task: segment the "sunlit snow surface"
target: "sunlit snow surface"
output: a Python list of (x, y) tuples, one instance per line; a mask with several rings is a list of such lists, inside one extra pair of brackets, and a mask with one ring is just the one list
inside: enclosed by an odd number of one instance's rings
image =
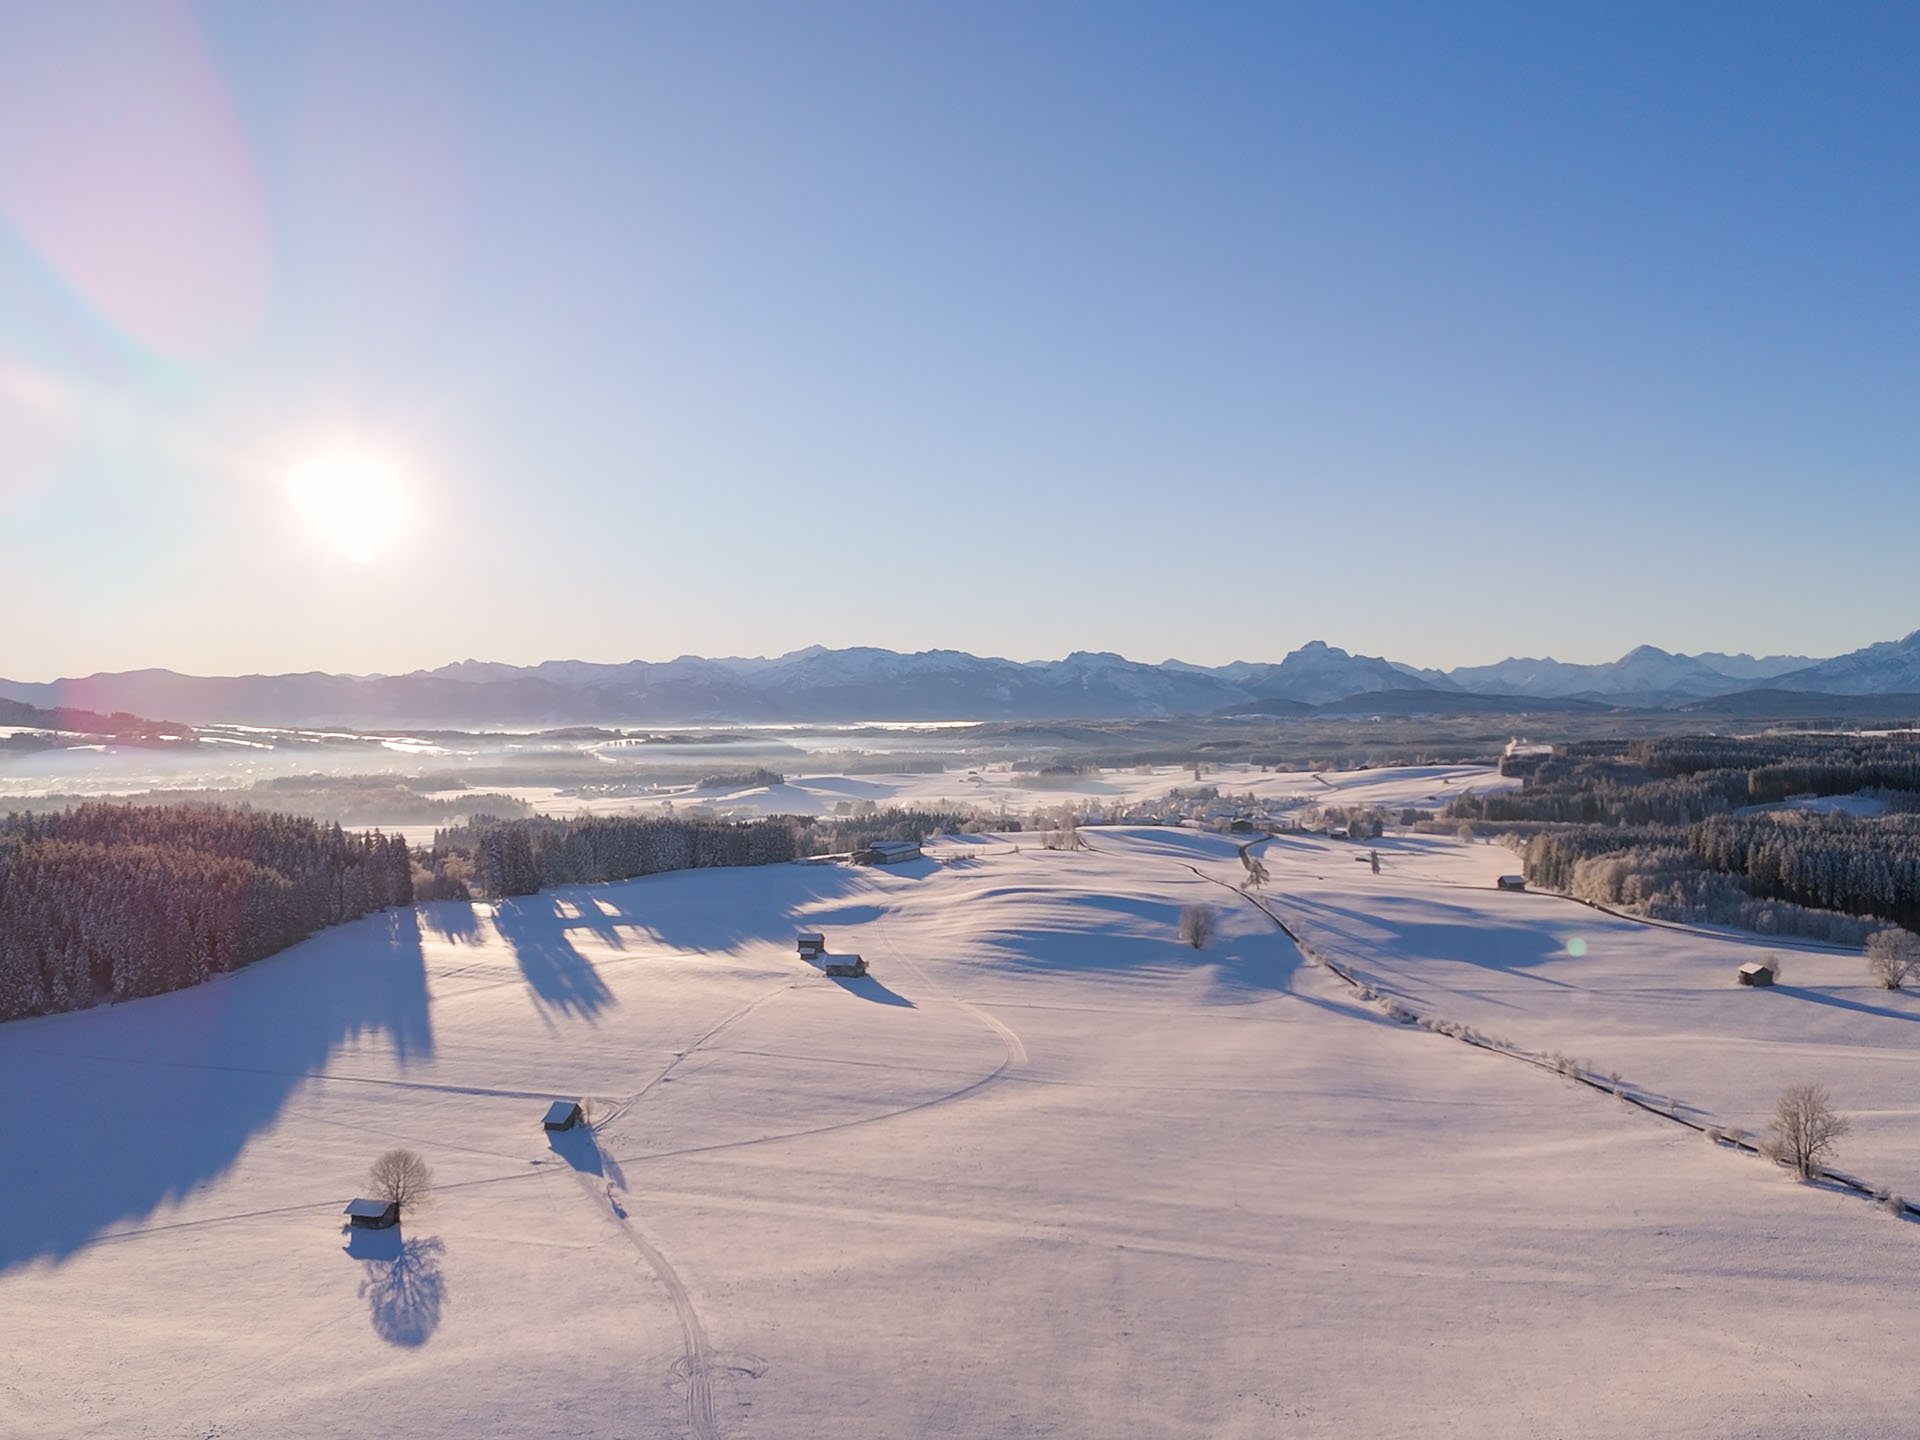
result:
[[(1021, 838), (953, 840), (899, 871), (808, 865), (671, 875), (508, 902), (372, 916), (195, 992), (1, 1028), (0, 1332), (34, 1341), (0, 1348), (0, 1434), (79, 1436), (1416, 1436), (1911, 1435), (1912, 1301), (1920, 1228), (1776, 1172), (1598, 1092), (1383, 1017), (1218, 882), (1242, 874), (1230, 841), (1181, 829), (1091, 829), (1091, 852), (1050, 853)], [(1567, 1050), (1726, 1123), (1757, 1127), (1779, 1085), (1821, 1079), (1858, 1124), (1842, 1156), (1857, 1170), (1920, 1191), (1914, 1053), (1920, 1002), (1866, 990), (1859, 959), (1793, 949), (1778, 990), (1740, 990), (1731, 973), (1765, 946), (1613, 920), (1564, 901), (1491, 889), (1514, 857), (1498, 847), (1418, 837), (1380, 843), (1380, 875), (1342, 843), (1284, 838), (1265, 847), (1271, 903), (1315, 945), (1400, 1002), (1540, 1051)], [(413, 1146), (438, 1172), (437, 1200), (394, 1233), (343, 1235), (339, 1213), (376, 1153)], [(793, 954), (799, 927), (869, 959), (869, 978), (835, 982)], [(1173, 939), (1182, 905), (1220, 906), (1222, 937), (1199, 953)], [(588, 1097), (595, 1130), (550, 1139), (538, 1123), (550, 1099)]]

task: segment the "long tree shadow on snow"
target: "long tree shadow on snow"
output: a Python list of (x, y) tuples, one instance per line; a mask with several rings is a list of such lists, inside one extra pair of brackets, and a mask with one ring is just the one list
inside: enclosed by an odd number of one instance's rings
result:
[(416, 1348), (425, 1345), (439, 1327), (448, 1292), (442, 1261), (445, 1245), (436, 1237), (402, 1238), (398, 1228), (379, 1231), (351, 1230), (345, 1252), (362, 1263), (364, 1273), (358, 1292), (368, 1303), (372, 1328), (383, 1341), (402, 1348)]
[(474, 905), (466, 901), (440, 901), (421, 904), (415, 909), (424, 927), (443, 940), (455, 943), (472, 943), (482, 938), (482, 930)]
[[(381, 1041), (401, 1066), (433, 1056), (434, 1040), (418, 921), (412, 910), (389, 911), (323, 932), (286, 952), (195, 988), (109, 1007), (0, 1025), (0, 1147), (12, 1179), (0, 1186), (0, 1272), (34, 1258), (65, 1259), (108, 1229), (138, 1221), (227, 1172), (252, 1138), (270, 1128), (291, 1096), (327, 1069), (337, 1050), (351, 1042)], [(237, 1193), (221, 1200), (228, 1212), (250, 1209), (250, 1197)], [(340, 1176), (343, 1191), (359, 1177)]]
[[(1371, 910), (1359, 910), (1318, 900), (1283, 897), (1283, 910), (1307, 921), (1315, 931), (1328, 932), (1339, 941), (1391, 955), (1395, 962), (1444, 961), (1509, 973), (1559, 988), (1584, 988), (1536, 972), (1537, 968), (1568, 957), (1564, 942), (1549, 929), (1539, 925), (1504, 925), (1490, 922), (1484, 912), (1443, 903), (1421, 902), (1414, 916), (1402, 917), (1398, 900), (1383, 896)], [(1308, 933), (1314, 943), (1326, 943), (1326, 933)]]
[(663, 947), (699, 953), (734, 954), (752, 945), (770, 944), (791, 948), (796, 930), (811, 927), (816, 908), (871, 888), (866, 871), (836, 864), (778, 864), (758, 867), (717, 867), (644, 877), (588, 887), (566, 887), (551, 894), (574, 904), (590, 896), (601, 909), (603, 923), (618, 927), (629, 941), (650, 939)]
[(1774, 993), (1788, 995), (1801, 1000), (1863, 1014), (1911, 1022), (1920, 1020), (1920, 1012), (1900, 1010), (1889, 1007), (1846, 998), (1822, 991), (1776, 981), (1772, 989)]
[(698, 953), (734, 953), (754, 943), (790, 947), (796, 930), (822, 924), (860, 924), (880, 917), (885, 906), (834, 904), (871, 884), (864, 872), (841, 866), (787, 864), (761, 867), (716, 867), (589, 886), (570, 886), (500, 901), (494, 907), (494, 927), (512, 951), (537, 1002), (545, 1009), (590, 1019), (618, 1002), (592, 961), (575, 946), (571, 935), (582, 931), (623, 952), (648, 939), (664, 947)]
[(506, 941), (538, 1003), (543, 1007), (590, 1019), (617, 1003), (609, 986), (594, 966), (574, 945), (566, 932), (578, 921), (561, 913), (558, 899), (552, 892), (501, 900), (494, 905), (493, 923), (500, 936)]
[[(1016, 925), (983, 928), (977, 937), (981, 949), (1003, 955), (1021, 969), (1037, 972), (1098, 972), (1117, 976), (1167, 974), (1207, 967), (1224, 986), (1255, 991), (1285, 991), (1303, 960), (1294, 944), (1268, 920), (1220, 887), (1195, 883), (1191, 893), (1180, 901), (1066, 892), (1046, 892), (1044, 910)], [(1208, 905), (1228, 924), (1201, 950), (1178, 940), (1181, 909), (1195, 903)]]

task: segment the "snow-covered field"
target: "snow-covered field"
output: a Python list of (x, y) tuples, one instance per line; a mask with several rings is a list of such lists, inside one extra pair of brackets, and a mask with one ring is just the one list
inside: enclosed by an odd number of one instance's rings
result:
[[(1904, 1436), (1913, 1433), (1911, 1300), (1920, 1229), (1517, 1061), (1386, 1019), (1221, 884), (1242, 870), (1228, 841), (1189, 830), (1100, 828), (1078, 854), (968, 838), (895, 872), (808, 865), (677, 874), (478, 907), (439, 905), (369, 918), (191, 993), (0, 1028), (0, 1332), (0, 1435), (93, 1437), (518, 1436)], [(1617, 921), (1563, 901), (1489, 889), (1513, 857), (1496, 847), (1429, 838), (1382, 841), (1378, 876), (1359, 847), (1287, 836), (1265, 845), (1272, 902), (1312, 943), (1414, 1008), (1483, 1027), (1529, 1050), (1565, 1049), (1750, 1128), (1788, 1080), (1824, 1079), (1859, 1125), (1842, 1163), (1917, 1189), (1914, 1001), (1865, 991), (1859, 958), (1787, 950), (1787, 986), (1758, 994), (1730, 983), (1756, 944)], [(339, 1212), (375, 1154), (396, 1143), (422, 1151), (440, 1179), (435, 1203), (394, 1233), (342, 1235)], [(870, 960), (870, 978), (832, 981), (792, 953), (803, 925)], [(590, 1097), (594, 1133), (550, 1141), (538, 1121), (551, 1097)], [(1217, 904), (1223, 935), (1200, 953), (1174, 942), (1181, 905)]]

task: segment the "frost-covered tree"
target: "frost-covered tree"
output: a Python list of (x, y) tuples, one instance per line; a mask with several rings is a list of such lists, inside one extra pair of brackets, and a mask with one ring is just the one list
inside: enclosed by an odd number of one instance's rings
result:
[(1212, 907), (1204, 904), (1190, 904), (1180, 909), (1177, 932), (1181, 942), (1197, 950), (1204, 949), (1214, 936), (1217, 928), (1217, 917)]
[(1878, 985), (1889, 990), (1902, 990), (1920, 969), (1920, 937), (1905, 929), (1889, 928), (1868, 936), (1866, 951), (1869, 973)]
[(1793, 1170), (1802, 1180), (1812, 1179), (1832, 1156), (1838, 1140), (1850, 1132), (1850, 1122), (1835, 1110), (1826, 1087), (1807, 1082), (1789, 1087), (1778, 1098), (1768, 1137), (1761, 1148), (1765, 1154)]
[(369, 1173), (369, 1183), (373, 1197), (395, 1205), (402, 1216), (423, 1206), (431, 1196), (433, 1181), (431, 1168), (417, 1152), (397, 1147), (384, 1153), (373, 1164)]

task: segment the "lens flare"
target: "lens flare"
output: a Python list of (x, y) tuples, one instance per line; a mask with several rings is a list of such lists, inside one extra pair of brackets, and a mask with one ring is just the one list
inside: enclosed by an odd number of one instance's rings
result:
[(301, 462), (287, 475), (287, 491), (309, 534), (324, 546), (363, 565), (391, 549), (403, 535), (411, 518), (411, 499), (403, 472), (389, 458), (358, 449), (340, 449), (317, 454)]

